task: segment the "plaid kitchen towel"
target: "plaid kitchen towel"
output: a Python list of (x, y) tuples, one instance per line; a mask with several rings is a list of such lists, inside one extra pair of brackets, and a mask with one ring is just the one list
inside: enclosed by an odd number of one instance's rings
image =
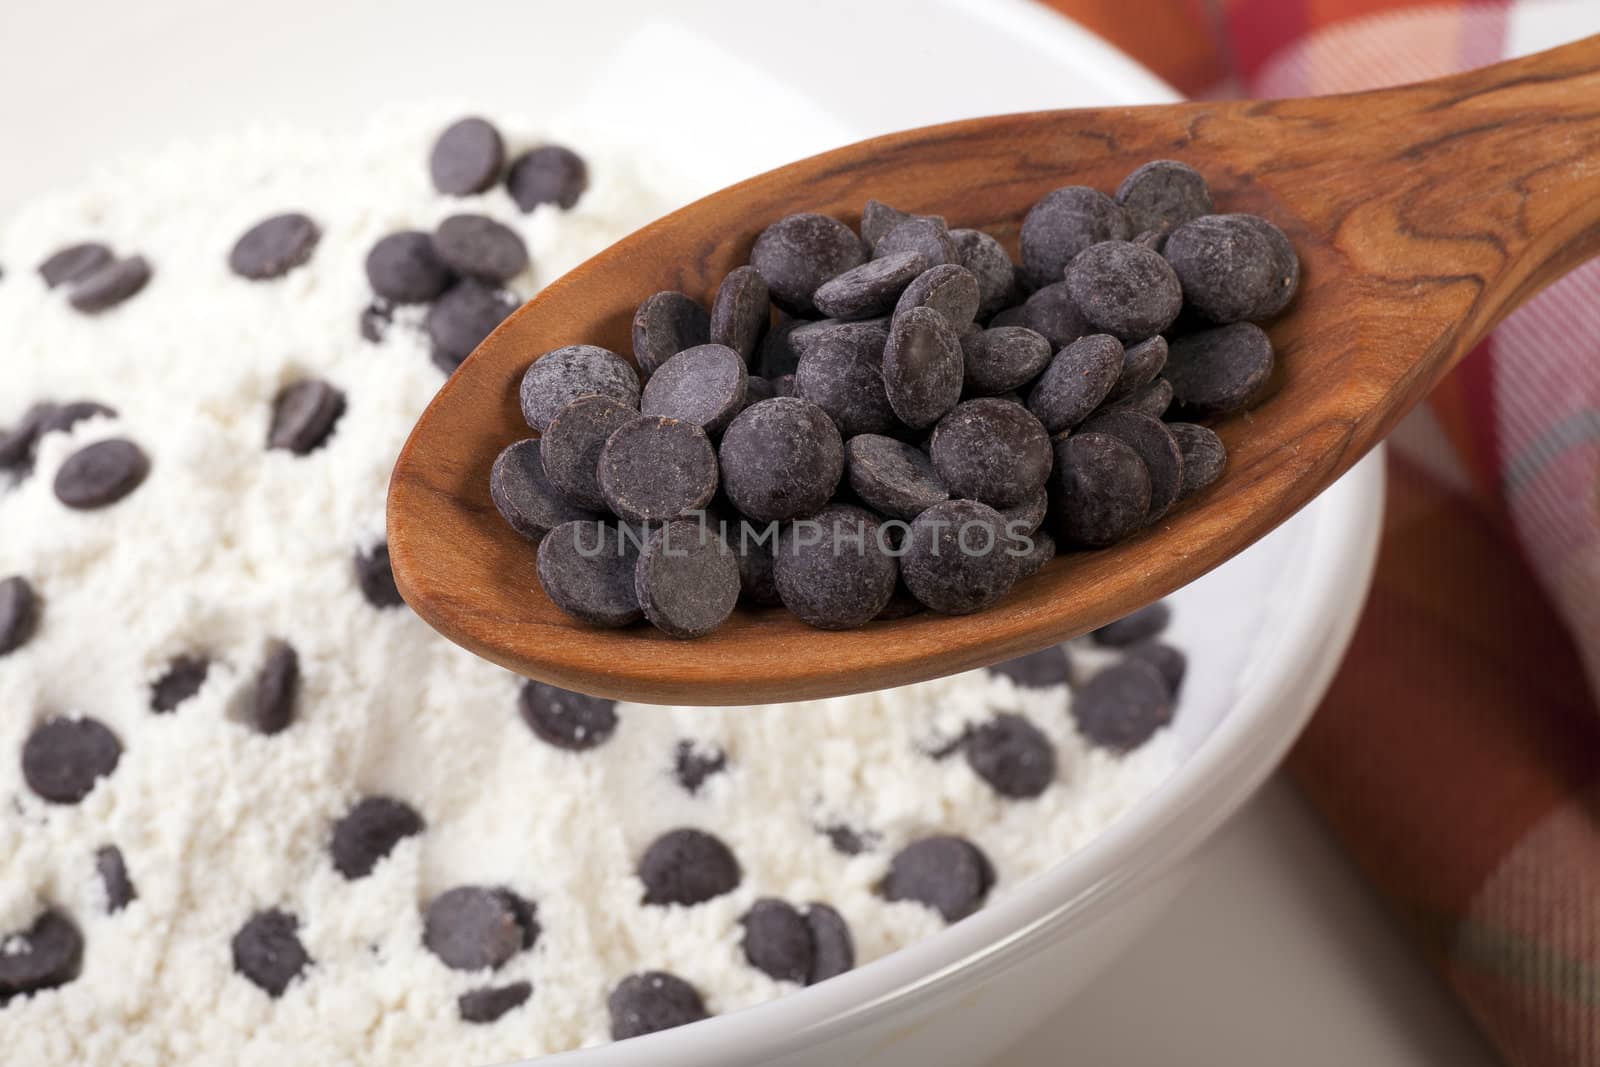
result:
[[(1391, 453), (1388, 511), (1375, 586), (1346, 663), (1290, 762), (1297, 778), (1506, 1060), (1520, 1067), (1600, 1064), (1600, 721), (1594, 696), (1600, 679), (1600, 264), (1597, 260), (1564, 278), (1511, 317), (1438, 388), (1423, 418), (1404, 429), (1442, 431), (1447, 461), (1405, 433)], [(1373, 0), (1047, 0), (1055, 7), (1108, 38), (1192, 95), (1278, 97), (1358, 90), (1428, 78), (1600, 32), (1600, 0), (1525, 0), (1521, 3)]]

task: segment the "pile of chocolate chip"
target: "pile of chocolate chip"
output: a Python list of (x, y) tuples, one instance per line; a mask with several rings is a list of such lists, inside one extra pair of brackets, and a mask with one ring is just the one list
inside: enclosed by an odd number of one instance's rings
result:
[(96, 314), (110, 309), (131, 298), (144, 288), (153, 273), (149, 261), (142, 255), (118, 257), (109, 246), (97, 241), (88, 241), (66, 247), (48, 257), (37, 269), (49, 289), (66, 286), (68, 303), (75, 309), (86, 314)]
[(538, 543), (538, 575), (553, 603), (593, 626), (622, 627), (645, 618), (673, 637), (702, 637), (724, 622), (741, 596), (753, 605), (781, 605), (816, 628), (847, 629), (924, 610), (957, 615), (989, 608), (1061, 550), (1105, 548), (1133, 535), (1218, 479), (1228, 458), (1219, 436), (1194, 420), (1239, 413), (1260, 397), (1275, 364), (1272, 343), (1259, 325), (1287, 307), (1299, 284), (1299, 260), (1284, 232), (1253, 214), (1216, 214), (1206, 180), (1187, 164), (1163, 159), (1138, 168), (1111, 196), (1081, 185), (1056, 189), (1032, 207), (1021, 226), (1019, 267), (993, 236), (869, 200), (858, 232), (827, 215), (797, 213), (774, 222), (755, 239), (749, 263), (726, 276), (707, 308), (684, 292), (659, 292), (640, 305), (632, 323), (633, 362), (596, 345), (568, 345), (536, 359), (521, 382), (521, 413), (538, 436), (509, 445), (493, 465), (490, 494), (509, 525)]
[[(431, 342), (433, 363), (450, 374), (522, 301), (502, 286), (529, 266), (530, 258), (523, 239), (507, 225), (483, 214), (465, 213), (447, 217), (432, 232), (402, 231), (385, 236), (369, 251), (365, 270), (375, 298), (359, 319), (362, 335), (373, 342), (383, 339), (396, 305), (429, 304), (423, 326)], [(483, 193), (501, 181), (523, 214), (547, 204), (566, 211), (574, 206), (588, 187), (588, 169), (582, 158), (564, 146), (549, 144), (526, 151), (507, 164), (504, 142), (498, 130), (483, 118), (467, 117), (443, 130), (430, 155), (429, 170), (435, 189), (445, 196), (462, 197)]]
[[(432, 302), (425, 325), (434, 342), (434, 362), (449, 372), (516, 306), (517, 300), (487, 286), (518, 274), (529, 262), (523, 242), (511, 229), (482, 215), (457, 215), (445, 220), (433, 234), (396, 234), (381, 240), (368, 257), (367, 274), (381, 301), (362, 314), (362, 330), (372, 341), (394, 302)], [(484, 119), (466, 118), (444, 130), (428, 162), (436, 191), (460, 197), (485, 190), (503, 177), (517, 206), (526, 213), (545, 203), (569, 210), (587, 187), (587, 168), (579, 156), (558, 144), (533, 148), (505, 166), (501, 135)], [(52, 716), (28, 735), (21, 754), (23, 780), (34, 794), (53, 805), (78, 805), (121, 763), (123, 743), (109, 727), (93, 717)], [(26, 931), (0, 931), (0, 944), (14, 943), (16, 949), (0, 952), (0, 1006), (10, 997), (59, 986), (78, 975), (84, 947), (81, 931), (66, 913), (50, 908)], [(102, 313), (138, 294), (152, 275), (144, 256), (120, 257), (99, 241), (64, 246), (36, 268), (47, 288), (65, 288), (71, 306), (83, 313)], [(59, 503), (78, 512), (112, 508), (137, 491), (152, 474), (151, 460), (138, 443), (120, 436), (88, 443), (58, 467), (52, 489)], [(288, 383), (273, 399), (265, 448), (303, 459), (330, 445), (347, 405), (345, 392), (324, 380), (308, 377)], [(311, 260), (322, 236), (316, 221), (298, 211), (263, 218), (239, 237), (227, 257), (228, 270), (249, 283), (279, 279)], [(423, 832), (422, 818), (401, 801), (371, 796), (359, 802), (333, 830), (333, 863), (348, 879), (363, 877), (402, 838)], [(239, 973), (275, 997), (312, 962), (298, 940), (298, 917), (275, 908), (256, 914), (232, 939), (234, 965)], [(0, 427), (0, 479), (31, 477), (43, 439), (94, 418), (117, 420), (118, 411), (94, 400), (39, 400), (11, 427)], [(244, 726), (267, 736), (292, 726), (301, 709), (301, 665), (293, 643), (279, 639), (267, 650), (238, 716)], [(46, 600), (26, 575), (0, 576), (0, 659), (24, 647), (36, 637), (49, 610)], [(151, 687), (147, 700), (152, 714), (171, 715), (202, 690), (210, 673), (210, 659), (196, 653), (177, 655)], [(354, 586), (374, 609), (402, 606), (384, 543), (353, 552)], [(138, 897), (120, 848), (107, 844), (94, 856), (110, 912), (119, 911)], [(468, 1021), (489, 1022), (528, 999), (523, 984), (472, 991), (461, 998), (460, 1012)], [(478, 899), (458, 892), (429, 912), (430, 930), (485, 911), (458, 905)], [(432, 935), (442, 958), (453, 951), (445, 934)], [(530, 918), (523, 935), (529, 948), (538, 932)]]

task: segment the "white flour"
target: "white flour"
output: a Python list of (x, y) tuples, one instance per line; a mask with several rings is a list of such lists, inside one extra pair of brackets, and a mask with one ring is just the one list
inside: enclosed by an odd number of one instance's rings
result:
[[(81, 977), (0, 1008), (3, 1058), (29, 1067), (214, 1065), (490, 1064), (607, 1040), (606, 992), (628, 972), (666, 968), (698, 986), (713, 1012), (728, 1012), (786, 991), (743, 961), (738, 919), (759, 895), (831, 902), (848, 920), (864, 963), (943, 925), (919, 904), (886, 904), (872, 891), (894, 850), (929, 831), (959, 832), (981, 845), (997, 866), (999, 892), (1061, 859), (1156, 785), (1173, 759), (1164, 735), (1123, 761), (1084, 748), (1057, 693), (1023, 692), (982, 672), (869, 696), (759, 709), (666, 709), (624, 705), (612, 740), (588, 753), (561, 752), (539, 741), (517, 716), (519, 680), (447, 643), (404, 609), (377, 612), (356, 591), (351, 555), (381, 537), (387, 474), (407, 431), (442, 379), (409, 312), (378, 346), (360, 340), (356, 319), (370, 298), (362, 260), (379, 236), (478, 209), (518, 228), (535, 264), (514, 286), (524, 295), (696, 190), (653, 187), (624, 146), (601, 148), (580, 132), (549, 130), (589, 158), (592, 187), (574, 211), (519, 214), (501, 189), (464, 201), (435, 196), (424, 163), (447, 113), (388, 118), (356, 138), (255, 131), (121, 165), (23, 210), (0, 234), (0, 427), (37, 399), (100, 399), (120, 412), (44, 439), (35, 475), (0, 495), (0, 575), (27, 575), (46, 605), (37, 635), (0, 663), (0, 937), (26, 928), (46, 905), (71, 915), (87, 942)], [(537, 903), (542, 937), (491, 977), (452, 972), (420, 945), (421, 910), (436, 893), (460, 884), (507, 885)], [(1003, 801), (962, 761), (923, 754), (994, 708), (1022, 711), (1057, 744), (1061, 780), (1036, 801)], [(122, 739), (121, 764), (78, 806), (46, 805), (22, 783), (18, 753), (29, 732), (48, 715), (91, 714)], [(659, 832), (685, 825), (710, 829), (732, 847), (746, 874), (738, 891), (694, 908), (643, 908), (633, 866)], [(74, 313), (32, 270), (59, 246), (88, 238), (149, 257), (156, 271), (146, 291), (98, 319)], [(417, 807), (429, 824), (361, 881), (345, 881), (328, 859), (329, 827), (361, 794), (392, 793)], [(50, 492), (55, 470), (75, 448), (109, 435), (132, 437), (152, 458), (146, 484), (111, 509), (71, 513)], [(314, 966), (277, 1001), (232, 972), (229, 940), (256, 910), (293, 911)], [(282, 384), (309, 373), (338, 385), (350, 404), (329, 445), (305, 458), (263, 449), (272, 398)], [(308, 212), (324, 230), (311, 262), (278, 282), (248, 283), (225, 269), (226, 252), (248, 224), (285, 209)], [(279, 736), (258, 736), (236, 714), (274, 637), (298, 648), (304, 679), (296, 723)], [(175, 655), (211, 657), (205, 688), (169, 716), (149, 711), (149, 686)], [(460, 1022), (455, 1001), (464, 990), (525, 979), (535, 986), (529, 1002), (490, 1026)], [(721, 746), (729, 764), (692, 798), (671, 776), (676, 745), (687, 738)], [(105, 844), (120, 846), (140, 899), (108, 916), (93, 854)], [(835, 851), (816, 827), (842, 823), (880, 836), (875, 850), (852, 858)], [(515, 151), (530, 128), (500, 120)]]

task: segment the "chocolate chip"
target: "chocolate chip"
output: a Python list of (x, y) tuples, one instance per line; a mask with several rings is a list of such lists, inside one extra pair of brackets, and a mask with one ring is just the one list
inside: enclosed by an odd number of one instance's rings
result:
[(586, 395), (569, 402), (558, 411), (541, 438), (540, 453), (549, 484), (571, 504), (601, 512), (607, 506), (598, 481), (599, 458), (606, 441), (616, 429), (638, 417), (637, 408), (611, 397), (598, 395)]
[(898, 583), (889, 601), (876, 617), (876, 621), (890, 621), (910, 617), (926, 611), (926, 607), (909, 591), (902, 578)]
[(77, 510), (92, 510), (115, 504), (140, 486), (149, 473), (150, 465), (146, 454), (133, 442), (119, 438), (96, 442), (81, 449), (68, 458), (59, 469), (54, 484), (54, 492), (61, 504)]
[(158, 714), (169, 713), (198, 693), (203, 686), (209, 673), (209, 661), (201, 656), (181, 655), (171, 661), (164, 673), (153, 684), (151, 692), (151, 709)]
[(732, 504), (744, 515), (761, 522), (784, 521), (812, 514), (827, 504), (839, 482), (844, 466), (844, 450), (839, 431), (823, 410), (811, 402), (793, 397), (779, 397), (750, 406), (733, 420), (723, 437), (719, 452), (724, 490)]
[(672, 519), (706, 507), (719, 485), (717, 455), (704, 429), (691, 423), (665, 417), (645, 415), (637, 417), (614, 431), (601, 450), (598, 471), (599, 484), (607, 504), (616, 515), (629, 522), (654, 522)]
[(280, 277), (309, 260), (320, 238), (320, 229), (312, 219), (301, 213), (286, 213), (267, 218), (248, 229), (233, 246), (228, 261), (230, 269), (239, 276), (253, 280), (265, 280)]
[(1146, 465), (1151, 487), (1151, 498), (1146, 521), (1153, 522), (1162, 517), (1178, 499), (1183, 486), (1183, 463), (1181, 450), (1172, 435), (1161, 420), (1132, 411), (1117, 410), (1098, 414), (1082, 424), (1081, 431), (1105, 434), (1119, 439), (1133, 448)]
[(950, 236), (956, 247), (960, 264), (973, 275), (978, 284), (979, 294), (978, 316), (989, 317), (1003, 307), (1011, 300), (1016, 289), (1015, 266), (999, 241), (988, 234), (974, 229), (955, 229), (950, 231)]
[(927, 427), (938, 421), (955, 406), (960, 397), (963, 377), (963, 355), (959, 337), (946, 318), (932, 307), (918, 306), (896, 312), (882, 358), (883, 388), (893, 412), (905, 425), (915, 428)]
[(743, 928), (742, 946), (746, 960), (754, 967), (775, 980), (803, 984), (807, 982), (815, 962), (815, 949), (810, 927), (797, 909), (783, 900), (764, 898), (756, 901), (740, 921)]
[(737, 889), (742, 877), (738, 862), (725, 844), (713, 835), (696, 829), (676, 829), (661, 835), (645, 851), (638, 864), (637, 874), (645, 887), (643, 903), (657, 905), (695, 905)]
[(1123, 347), (1116, 339), (1104, 334), (1095, 334), (1074, 341), (1057, 354), (1028, 394), (1027, 406), (1049, 433), (1054, 434), (1071, 429), (1090, 415), (1110, 393), (1121, 374), (1125, 359)]
[(741, 585), (740, 598), (754, 605), (766, 607), (780, 606), (782, 602), (777, 589), (773, 551), (776, 535), (776, 529), (760, 530), (742, 521), (730, 525), (724, 535), (739, 564)]
[(1171, 423), (1166, 426), (1181, 450), (1183, 461), (1183, 477), (1179, 500), (1183, 499), (1207, 487), (1220, 477), (1227, 464), (1227, 451), (1220, 438), (1207, 427), (1188, 423)]
[(64, 914), (54, 909), (48, 909), (40, 915), (29, 929), (0, 936), (0, 944), (6, 947), (0, 953), (0, 1006), (12, 997), (60, 987), (74, 980), (80, 972), (84, 948), (83, 936), (74, 923)]
[(750, 261), (768, 285), (772, 302), (793, 315), (810, 315), (816, 312), (811, 297), (823, 283), (867, 261), (866, 250), (854, 232), (838, 220), (816, 213), (801, 213), (787, 216), (766, 228), (757, 238), (752, 248)]
[(1194, 168), (1175, 160), (1157, 160), (1142, 165), (1127, 176), (1116, 191), (1115, 198), (1125, 213), (1134, 231), (1162, 230), (1169, 231), (1195, 218), (1212, 213), (1212, 197), (1206, 181)]
[(471, 354), (485, 338), (519, 307), (519, 302), (511, 295), (469, 278), (454, 284), (429, 309), (425, 317), (424, 326), (433, 344), (435, 352), (448, 356), (457, 364)]
[(122, 303), (141, 291), (149, 281), (152, 271), (148, 262), (144, 257), (136, 255), (113, 261), (78, 277), (71, 285), (68, 301), (76, 310), (89, 314), (99, 313)]
[(767, 329), (771, 313), (770, 296), (766, 282), (754, 267), (746, 265), (737, 268), (724, 277), (712, 306), (709, 322), (709, 342), (734, 348), (747, 363), (754, 356)]
[(646, 618), (659, 629), (673, 637), (685, 639), (701, 637), (716, 629), (731, 613), (739, 597), (740, 573), (736, 558), (716, 532), (691, 519), (668, 522), (651, 532), (640, 553), (635, 576), (635, 591)]
[(926, 216), (914, 216), (898, 224), (875, 243), (872, 253), (874, 258), (882, 258), (908, 251), (920, 253), (929, 267), (945, 264), (959, 264), (959, 253), (944, 221), (936, 217)]
[(805, 980), (807, 985), (812, 985), (851, 970), (855, 962), (855, 950), (848, 924), (834, 908), (822, 903), (812, 903), (804, 910), (804, 917), (811, 934), (813, 946), (813, 960), (811, 969)]
[(1111, 404), (1140, 392), (1159, 375), (1165, 366), (1169, 351), (1166, 339), (1158, 335), (1125, 347), (1123, 365), (1116, 383), (1106, 397), (1105, 403)]
[(747, 375), (745, 391), (745, 407), (750, 406), (763, 400), (771, 399), (777, 395), (773, 383), (767, 379), (752, 375)]
[(1207, 215), (1192, 220), (1174, 229), (1162, 251), (1179, 278), (1186, 303), (1206, 318), (1216, 323), (1233, 323), (1247, 319), (1260, 307), (1272, 305), (1279, 292), (1279, 280), (1275, 275), (1278, 266), (1272, 241), (1257, 227), (1240, 221), (1241, 216)]
[(495, 1022), (508, 1013), (524, 1004), (532, 995), (533, 987), (530, 982), (521, 981), (502, 986), (474, 989), (462, 994), (458, 999), (458, 1010), (462, 1021), (486, 1025)]
[(1013, 563), (1018, 581), (1037, 573), (1056, 556), (1057, 550), (1054, 538), (1041, 530), (1034, 530), (1028, 537), (1028, 546), (1022, 554), (1013, 558)]
[(539, 739), (557, 748), (575, 752), (592, 749), (607, 741), (619, 724), (614, 702), (605, 698), (569, 691), (547, 683), (530, 680), (523, 685), (519, 698), (519, 711), (524, 721)]
[(1030, 533), (1038, 529), (1045, 519), (1048, 509), (1048, 490), (1042, 486), (1039, 491), (1031, 497), (1015, 505), (998, 509), (1006, 522), (1008, 529), (1021, 531)]
[(835, 423), (843, 436), (854, 436), (861, 433), (885, 433), (899, 424), (885, 390), (883, 357), (889, 334), (886, 328), (869, 327), (860, 329), (834, 329), (821, 334), (803, 353), (796, 372), (796, 385), (801, 396), (822, 408)]
[(757, 373), (770, 379), (777, 379), (787, 375), (792, 376), (797, 368), (801, 352), (792, 344), (792, 336), (795, 331), (808, 324), (806, 319), (786, 319), (769, 328), (758, 344), (755, 365)]
[(440, 296), (454, 279), (449, 268), (439, 257), (430, 234), (418, 231), (404, 231), (385, 236), (372, 247), (365, 261), (365, 270), (370, 285), (377, 295), (398, 304), (426, 303)]
[(775, 554), (775, 579), (783, 605), (806, 624), (822, 629), (837, 630), (857, 628), (876, 617), (894, 593), (899, 569), (880, 531), (879, 523), (868, 511), (848, 505), (835, 504), (784, 529)]
[(444, 195), (461, 197), (483, 192), (496, 183), (505, 160), (503, 141), (497, 129), (483, 118), (467, 117), (454, 122), (440, 134), (431, 151), (429, 162), (430, 175), (435, 188)]
[(1107, 241), (1090, 246), (1073, 259), (1066, 269), (1066, 283), (1072, 299), (1091, 327), (1128, 342), (1148, 338), (1169, 328), (1183, 306), (1183, 292), (1171, 265), (1157, 252), (1129, 241)]
[(303, 379), (283, 387), (275, 397), (267, 444), (268, 449), (288, 451), (298, 456), (304, 456), (324, 446), (346, 409), (346, 399), (342, 392), (328, 383), (318, 379)]
[(540, 931), (537, 923), (531, 920), (531, 908), (506, 890), (476, 886), (461, 886), (446, 891), (429, 904), (424, 919), (423, 944), (449, 968), (464, 971), (476, 971), (500, 967), (525, 948), (533, 947)]
[(798, 398), (798, 388), (793, 374), (788, 374), (769, 379), (772, 385), (774, 397), (785, 397)]
[(358, 586), (365, 600), (374, 607), (381, 609), (401, 606), (405, 603), (397, 588), (391, 564), (387, 543), (379, 543), (366, 550), (358, 551), (354, 558), (354, 567)]
[(908, 589), (922, 604), (945, 615), (967, 614), (988, 607), (1009, 592), (1015, 578), (1014, 565), (1006, 554), (1008, 538), (1003, 519), (992, 507), (972, 500), (948, 500), (927, 509), (911, 522), (902, 550), (901, 573)]
[(882, 885), (882, 894), (889, 901), (915, 901), (935, 910), (948, 922), (955, 922), (972, 914), (981, 907), (994, 881), (994, 872), (989, 860), (977, 846), (962, 838), (950, 835), (936, 835), (919, 840), (902, 849), (891, 861), (889, 872)]
[(551, 420), (564, 405), (580, 396), (591, 394), (609, 396), (632, 406), (638, 406), (640, 394), (639, 378), (633, 367), (614, 352), (592, 345), (572, 345), (556, 349), (535, 360), (525, 374), (520, 387), (521, 410), (530, 427), (541, 432), (547, 429)]
[(10, 653), (23, 646), (35, 632), (39, 613), (39, 603), (38, 598), (30, 582), (19, 574), (0, 580), (0, 657)]
[(1116, 203), (1099, 191), (1085, 186), (1070, 186), (1053, 191), (1035, 204), (1026, 215), (1021, 228), (1020, 241), (1024, 272), (1029, 286), (1039, 288), (1060, 280), (1066, 267), (1076, 255), (1091, 245), (1107, 240), (1125, 240), (1132, 234), (1127, 217)]
[(292, 982), (308, 968), (312, 962), (298, 936), (299, 920), (294, 915), (278, 909), (270, 909), (254, 914), (235, 935), (231, 943), (233, 965), (236, 972), (275, 999), (281, 997)]
[(1248, 214), (1235, 214), (1226, 217), (1255, 230), (1265, 241), (1271, 253), (1270, 284), (1267, 297), (1253, 308), (1247, 318), (1256, 321), (1270, 319), (1281, 313), (1292, 300), (1298, 289), (1300, 274), (1299, 259), (1286, 234), (1277, 226), (1265, 218)]
[(907, 286), (894, 307), (894, 317), (897, 322), (908, 310), (917, 307), (926, 307), (938, 312), (946, 321), (950, 328), (957, 334), (971, 326), (979, 308), (979, 288), (977, 280), (969, 270), (957, 264), (942, 264), (922, 272)]
[(1159, 377), (1134, 393), (1117, 401), (1106, 403), (1101, 410), (1125, 410), (1134, 411), (1155, 418), (1161, 418), (1171, 405), (1173, 397), (1173, 387), (1167, 379)]
[(488, 283), (502, 283), (522, 272), (528, 266), (529, 258), (525, 243), (515, 231), (500, 222), (482, 214), (459, 214), (446, 218), (437, 225), (432, 237), (434, 250), (439, 260), (456, 273)]
[(961, 339), (964, 362), (963, 388), (971, 396), (992, 396), (1019, 389), (1040, 375), (1051, 362), (1053, 350), (1049, 341), (1033, 330), (1019, 326), (1001, 326), (964, 335)]
[(1091, 745), (1119, 752), (1129, 752), (1139, 747), (1172, 719), (1171, 695), (1167, 682), (1155, 665), (1141, 658), (1130, 657), (1096, 674), (1075, 695), (1071, 709), (1080, 732)]
[(606, 521), (576, 520), (558, 526), (540, 541), (536, 563), (541, 585), (554, 604), (569, 615), (591, 625), (614, 628), (630, 625), (643, 617), (634, 587), (638, 550), (635, 532)]
[(575, 520), (597, 518), (594, 513), (569, 503), (550, 483), (544, 469), (540, 440), (535, 438), (514, 443), (500, 453), (491, 470), (490, 493), (495, 506), (507, 523), (524, 536), (536, 540), (563, 523)]
[(29, 787), (41, 798), (56, 804), (77, 804), (90, 793), (99, 779), (111, 775), (118, 765), (122, 749), (117, 737), (104, 725), (91, 718), (72, 719), (57, 717), (48, 720), (29, 735), (22, 748), (22, 773)]
[(277, 734), (289, 726), (294, 716), (300, 682), (298, 654), (292, 646), (286, 643), (278, 643), (269, 652), (257, 676), (253, 689), (249, 720), (257, 731), (266, 735)]
[(990, 666), (989, 671), (1009, 678), (1020, 687), (1035, 689), (1070, 686), (1072, 678), (1072, 665), (1070, 655), (1065, 645), (1056, 645), (1039, 651)]
[(1131, 658), (1142, 660), (1154, 666), (1167, 685), (1170, 696), (1175, 700), (1186, 673), (1187, 663), (1185, 654), (1171, 645), (1152, 639), (1140, 642), (1126, 649), (1126, 655)]
[(1161, 254), (1165, 247), (1166, 240), (1170, 232), (1168, 228), (1156, 228), (1139, 232), (1132, 238), (1133, 242)]
[(747, 373), (743, 358), (734, 350), (724, 345), (702, 344), (678, 353), (661, 365), (644, 385), (639, 409), (646, 415), (675, 419), (702, 427), (710, 437), (719, 437), (734, 417), (744, 409)]
[(1174, 401), (1186, 411), (1203, 416), (1232, 414), (1250, 405), (1269, 379), (1274, 365), (1272, 344), (1263, 330), (1251, 323), (1237, 323), (1178, 338), (1172, 342), (1164, 375), (1173, 387)]
[(619, 1041), (665, 1030), (702, 1020), (709, 1017), (699, 993), (690, 984), (675, 976), (661, 971), (651, 971), (628, 976), (619, 983), (608, 997), (608, 1008), (611, 1019), (610, 1034), (613, 1040)]
[(869, 252), (875, 251), (878, 242), (898, 225), (914, 217), (876, 199), (869, 199), (865, 204), (860, 228), (861, 237)]
[(940, 480), (932, 462), (924, 452), (904, 442), (881, 435), (864, 434), (852, 438), (845, 446), (846, 469), (850, 487), (862, 501), (877, 511), (892, 518), (908, 520), (949, 497), (949, 493)]
[(95, 865), (102, 884), (108, 913), (114, 914), (123, 910), (138, 897), (137, 891), (128, 873), (123, 855), (115, 845), (100, 847), (95, 854)]
[(430, 348), (429, 358), (431, 363), (448, 378), (453, 376), (465, 360), (466, 356), (458, 356), (442, 349), (433, 344)]
[(678, 742), (675, 752), (674, 775), (679, 784), (691, 795), (697, 794), (702, 785), (711, 777), (724, 772), (727, 764), (727, 755), (719, 748), (686, 740)]
[(707, 344), (710, 339), (711, 326), (710, 317), (698, 302), (681, 292), (663, 291), (650, 296), (638, 306), (632, 321), (632, 341), (635, 360), (645, 373), (652, 374), (674, 356), (688, 349)]
[(0, 470), (27, 470), (32, 466), (37, 438), (43, 432), (42, 428), (57, 406), (48, 402), (35, 404), (25, 411), (18, 423), (8, 431), (0, 431)]
[(1044, 426), (1021, 405), (999, 398), (982, 398), (963, 402), (937, 423), (928, 450), (941, 480), (953, 496), (977, 500), (996, 508), (1013, 506), (1031, 499), (1046, 483), (1052, 466), (1051, 445)]
[(853, 856), (862, 854), (875, 848), (878, 842), (877, 834), (859, 832), (842, 824), (822, 828), (820, 832), (829, 839), (831, 846), (842, 855)]
[(1054, 349), (1058, 350), (1093, 332), (1064, 280), (1046, 285), (1035, 292), (1022, 304), (1020, 321), (1003, 323), (997, 315), (990, 325), (1019, 325), (1028, 327), (1046, 338)]
[(1165, 630), (1170, 623), (1171, 611), (1165, 602), (1157, 601), (1123, 618), (1103, 626), (1092, 632), (1091, 637), (1096, 644), (1106, 647), (1120, 648), (1130, 646), (1156, 636)]
[(69, 246), (51, 255), (39, 265), (38, 271), (47, 286), (52, 289), (64, 284), (77, 281), (110, 263), (114, 256), (109, 246), (96, 242), (86, 242)]
[(1059, 534), (1068, 544), (1101, 547), (1116, 543), (1144, 526), (1151, 499), (1150, 473), (1136, 451), (1117, 438), (1097, 433), (1077, 433), (1055, 443), (1054, 482), (1057, 496), (1053, 503)]
[(1056, 757), (1054, 747), (1046, 736), (1025, 717), (1012, 713), (1000, 713), (970, 732), (964, 747), (967, 761), (972, 770), (1002, 796), (1019, 799), (1037, 797), (1054, 782), (1056, 774)]
[(335, 869), (348, 880), (364, 879), (403, 839), (423, 833), (425, 822), (413, 807), (400, 800), (384, 796), (369, 796), (363, 798), (333, 825), (330, 850)]
[(912, 282), (927, 269), (927, 259), (919, 250), (908, 250), (875, 258), (833, 277), (819, 286), (813, 297), (814, 306), (823, 314), (841, 319), (862, 319), (887, 314)]
[(375, 300), (362, 311), (359, 317), (359, 330), (362, 337), (371, 343), (381, 343), (391, 325), (393, 315), (392, 306), (385, 300)]
[(546, 145), (527, 152), (513, 161), (506, 182), (509, 193), (521, 211), (527, 213), (542, 204), (553, 203), (565, 211), (573, 208), (589, 186), (588, 171), (584, 160), (570, 149), (557, 145)]
[(887, 315), (870, 319), (850, 321), (828, 318), (811, 321), (793, 320), (794, 327), (788, 338), (788, 343), (800, 360), (827, 335), (833, 333), (859, 341), (871, 341), (880, 345), (886, 340), (889, 321)]

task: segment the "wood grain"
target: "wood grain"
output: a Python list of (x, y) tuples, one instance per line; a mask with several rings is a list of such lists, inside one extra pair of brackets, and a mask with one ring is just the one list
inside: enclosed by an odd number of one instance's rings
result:
[[(756, 177), (655, 222), (555, 282), (487, 339), (428, 407), (396, 465), (389, 498), (389, 543), (398, 586), (417, 612), (450, 639), (517, 672), (585, 692), (663, 704), (740, 704), (808, 698), (883, 688), (971, 668), (1044, 647), (1119, 617), (1216, 567), (1284, 521), (1376, 444), (1486, 331), (1535, 291), (1600, 250), (1600, 41), (1598, 37), (1528, 58), (1417, 86), (1340, 97), (1029, 113), (923, 128), (860, 143)], [(587, 628), (557, 611), (538, 587), (533, 547), (502, 523), (487, 495), (489, 468), (502, 447), (529, 434), (516, 403), (519, 380), (534, 357), (578, 340), (628, 353), (631, 312), (649, 294), (671, 287), (708, 299), (765, 225), (789, 212), (814, 209), (853, 222), (870, 196), (996, 234), (1015, 255), (1019, 219), (1039, 196), (1068, 183), (1111, 189), (1133, 168), (1156, 157), (1182, 159), (1207, 174), (1221, 210), (1257, 212), (1283, 225), (1303, 258), (1303, 289), (1288, 313), (1269, 328), (1280, 358), (1269, 398), (1252, 412), (1216, 424), (1232, 457), (1225, 477), (1148, 531), (1110, 550), (1064, 554), (985, 613), (955, 618), (924, 615), (843, 633), (814, 631), (780, 610), (740, 611), (710, 638), (681, 643), (646, 627), (618, 631)]]

